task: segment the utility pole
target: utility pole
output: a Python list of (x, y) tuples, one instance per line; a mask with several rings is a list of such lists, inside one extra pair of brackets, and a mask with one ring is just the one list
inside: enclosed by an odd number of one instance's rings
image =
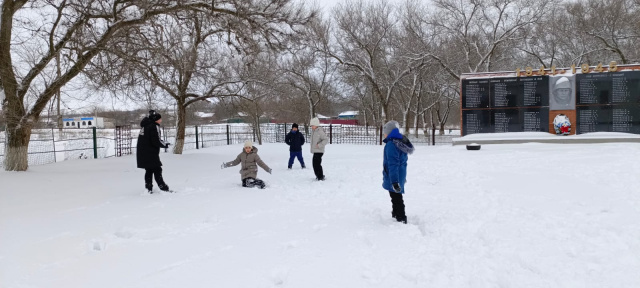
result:
[[(63, 127), (63, 123), (62, 118), (60, 106), (61, 102), (61, 96), (60, 89), (58, 89), (56, 93), (57, 101), (57, 125), (60, 132), (62, 132)], [(58, 52), (56, 55), (57, 75), (58, 79), (61, 75), (60, 60), (60, 55)]]

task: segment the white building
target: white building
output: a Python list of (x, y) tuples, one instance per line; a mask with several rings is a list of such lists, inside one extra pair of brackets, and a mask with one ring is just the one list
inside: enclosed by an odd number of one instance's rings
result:
[(339, 119), (355, 119), (358, 117), (359, 113), (359, 111), (347, 111), (340, 113), (338, 116)]
[(63, 118), (63, 128), (90, 128), (94, 127), (99, 128), (105, 128), (104, 119), (103, 117), (77, 117), (73, 118)]

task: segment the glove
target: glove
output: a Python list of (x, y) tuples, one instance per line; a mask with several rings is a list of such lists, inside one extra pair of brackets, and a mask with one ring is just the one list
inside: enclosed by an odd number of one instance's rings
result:
[(226, 168), (226, 164), (224, 163), (222, 163), (221, 168), (222, 169)]
[(270, 174), (272, 174), (272, 169), (269, 169), (267, 172)]
[(172, 144), (169, 143), (164, 144), (166, 145), (166, 148), (170, 148), (168, 147)]
[(394, 183), (393, 182), (392, 187), (394, 191), (394, 192), (398, 193), (402, 192), (400, 191), (402, 190), (400, 185), (398, 184), (400, 183)]

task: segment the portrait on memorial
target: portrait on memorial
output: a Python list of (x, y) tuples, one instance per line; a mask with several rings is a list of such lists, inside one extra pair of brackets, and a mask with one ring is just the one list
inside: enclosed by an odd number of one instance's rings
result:
[(575, 80), (575, 76), (556, 76), (554, 77), (550, 77), (549, 82), (549, 106), (550, 110), (575, 110), (576, 98)]

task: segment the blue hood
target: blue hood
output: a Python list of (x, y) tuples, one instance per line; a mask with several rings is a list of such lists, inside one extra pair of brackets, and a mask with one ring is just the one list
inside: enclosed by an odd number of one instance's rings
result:
[(398, 128), (396, 128), (391, 131), (387, 137), (383, 142), (388, 143), (386, 142), (392, 141), (393, 143), (398, 149), (407, 154), (412, 154), (415, 150), (414, 146), (412, 144), (408, 138), (404, 136), (400, 133)]
[(402, 139), (403, 137), (404, 136), (400, 133), (398, 128), (395, 128), (388, 134), (386, 139)]

